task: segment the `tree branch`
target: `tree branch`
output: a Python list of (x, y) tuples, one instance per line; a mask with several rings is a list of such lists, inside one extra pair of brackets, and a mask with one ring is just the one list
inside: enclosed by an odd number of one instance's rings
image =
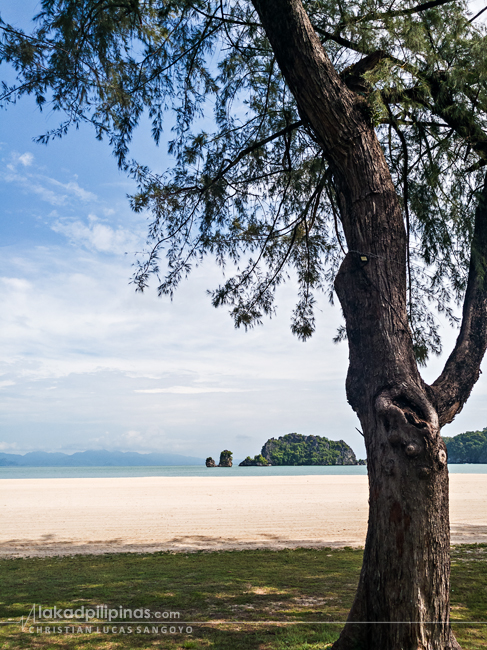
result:
[(454, 349), (446, 363), (443, 372), (433, 384), (432, 389), (434, 393), (441, 427), (450, 422), (463, 407), (480, 375), (480, 366), (487, 347), (487, 174), (475, 214), (474, 233), (471, 248), (471, 256), (468, 281), (464, 300), (461, 330)]
[[(487, 137), (482, 127), (470, 117), (462, 118), (458, 111), (458, 105), (447, 85), (446, 73), (441, 71), (433, 74), (428, 74), (418, 69), (414, 66), (380, 50), (374, 51), (368, 48), (361, 47), (357, 44), (336, 34), (331, 33), (315, 25), (315, 31), (325, 37), (348, 49), (365, 55), (363, 59), (342, 71), (340, 76), (351, 90), (356, 90), (360, 85), (360, 79), (364, 72), (374, 68), (382, 59), (387, 59), (398, 65), (429, 85), (433, 98), (434, 104), (427, 100), (424, 90), (414, 87), (396, 92), (392, 90), (381, 93), (385, 104), (402, 102), (406, 98), (415, 102), (431, 111), (435, 115), (442, 118), (448, 126), (468, 142), (474, 151), (481, 157), (482, 161), (469, 168), (467, 171), (474, 171), (486, 163), (482, 162), (487, 159)], [(473, 102), (472, 97), (467, 93), (468, 98)]]
[(379, 20), (385, 18), (391, 18), (396, 17), (416, 14), (445, 4), (454, 2), (456, 0), (432, 0), (425, 3), (421, 3), (409, 9), (396, 10), (392, 10), (384, 12), (370, 12), (361, 16), (354, 17), (353, 19), (342, 25), (339, 27), (344, 27), (350, 24), (370, 20)]
[[(448, 86), (445, 73), (426, 74), (418, 71), (417, 77), (429, 85), (431, 98), (418, 86), (399, 91), (389, 90), (382, 93), (383, 101), (387, 104), (393, 104), (402, 103), (406, 98), (427, 109), (434, 115), (440, 118), (479, 155), (481, 159), (487, 159), (487, 136), (481, 125), (477, 122), (471, 114), (461, 114), (460, 105), (455, 99), (454, 95)], [(468, 171), (474, 171), (470, 167)]]
[(434, 102), (432, 112), (443, 119), (446, 123), (472, 147), (481, 158), (487, 159), (487, 137), (482, 126), (475, 121), (472, 115), (461, 115), (460, 110), (460, 104), (456, 101), (453, 93), (448, 86), (445, 74), (440, 73), (433, 75), (424, 75), (424, 79), (429, 83), (431, 92)]
[(321, 35), (324, 36), (326, 40), (331, 40), (342, 46), (346, 48), (363, 54), (367, 54), (372, 53), (370, 49), (361, 47), (357, 44), (335, 33), (329, 32), (318, 25), (313, 25), (316, 32)]
[(225, 17), (231, 14), (224, 14), (223, 12), (221, 16), (206, 13), (197, 7), (193, 6), (193, 10), (204, 17), (218, 20), (219, 22), (236, 25), (247, 27), (261, 27), (260, 23), (258, 23), (251, 21), (246, 22)]
[(435, 7), (443, 5), (455, 0), (431, 0), (431, 1), (424, 3), (419, 4), (414, 7), (410, 9), (391, 11), (384, 14), (388, 17), (392, 17), (404, 15), (411, 15), (415, 13), (419, 13)]
[(207, 190), (226, 174), (229, 170), (236, 166), (245, 156), (274, 140), (293, 131), (303, 125), (303, 121), (301, 120), (291, 124), (277, 132), (259, 141), (253, 143), (244, 149), (218, 173), (204, 189)]
[(476, 19), (486, 11), (487, 11), (487, 6), (481, 10), (472, 18), (467, 22), (471, 23), (474, 22)]
[(412, 330), (414, 330), (412, 318), (413, 311), (412, 290), (411, 256), (410, 245), (410, 238), (411, 232), (409, 206), (409, 185), (408, 181), (409, 171), (409, 152), (407, 142), (404, 134), (399, 127), (399, 125), (389, 105), (386, 106), (390, 117), (391, 123), (401, 143), (403, 154), (403, 167), (402, 171), (403, 193), (403, 198), (404, 210), (406, 221), (406, 236), (407, 240), (406, 247), (406, 258), (408, 278), (409, 310), (409, 316)]

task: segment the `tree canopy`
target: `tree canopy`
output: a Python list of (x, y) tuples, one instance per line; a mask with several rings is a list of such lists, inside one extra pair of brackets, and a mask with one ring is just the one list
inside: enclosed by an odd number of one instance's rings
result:
[[(333, 279), (348, 248), (341, 224), (332, 169), (283, 77), (252, 2), (245, 0), (43, 0), (30, 34), (1, 21), (0, 59), (16, 68), (17, 82), (3, 84), (2, 105), (15, 102), (24, 94), (34, 95), (40, 108), (47, 106), (63, 115), (59, 128), (40, 136), (41, 143), (62, 135), (71, 127), (90, 121), (99, 138), (108, 138), (120, 166), (136, 178), (140, 190), (130, 199), (134, 209), (150, 214), (147, 254), (139, 260), (133, 280), (140, 291), (147, 287), (152, 273), (158, 277), (158, 293), (172, 295), (179, 282), (207, 255), (213, 255), (224, 269), (235, 266), (221, 286), (211, 292), (214, 306), (229, 305), (236, 326), (250, 327), (274, 312), (275, 289), (291, 275), (299, 282), (299, 297), (292, 319), (292, 331), (304, 340), (314, 332), (315, 292), (324, 291), (333, 299)], [(436, 0), (419, 4), (411, 0), (385, 4), (376, 0), (307, 0), (303, 4), (329, 58), (347, 86), (359, 96), (364, 115), (379, 135), (402, 206), (407, 233), (408, 317), (417, 359), (422, 363), (441, 349), (436, 310), (455, 322), (454, 305), (465, 293), (475, 212), (487, 162), (487, 63), (485, 56), (486, 27), (468, 13), (466, 1)], [(175, 164), (161, 174), (130, 158), (130, 140), (144, 116), (148, 116), (156, 143), (170, 130), (169, 150)], [(346, 336), (341, 328), (336, 340)], [(356, 251), (366, 257), (372, 251)]]

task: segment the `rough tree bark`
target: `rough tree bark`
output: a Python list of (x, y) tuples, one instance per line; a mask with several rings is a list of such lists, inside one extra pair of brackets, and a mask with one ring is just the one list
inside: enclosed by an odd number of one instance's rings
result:
[(369, 524), (360, 582), (348, 621), (333, 650), (451, 650), (460, 648), (449, 627), (450, 546), (447, 453), (439, 430), (461, 409), (477, 379), (487, 340), (487, 294), (484, 281), (487, 252), (487, 182), (477, 212), (472, 256), (461, 331), (454, 350), (438, 380), (430, 387), (421, 378), (414, 355), (406, 304), (406, 236), (402, 212), (383, 153), (364, 106), (364, 100), (344, 84), (325, 53), (300, 0), (253, 0), (282, 72), (296, 100), (302, 118), (322, 148), (332, 170), (348, 251), (334, 283), (346, 320), (350, 358), (346, 387), (348, 400), (361, 421), (367, 450), (369, 485)]

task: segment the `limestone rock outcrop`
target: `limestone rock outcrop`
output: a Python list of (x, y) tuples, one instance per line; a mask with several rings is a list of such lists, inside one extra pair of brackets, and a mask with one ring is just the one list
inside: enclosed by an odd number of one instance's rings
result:
[(307, 436), (295, 433), (290, 433), (277, 439), (273, 438), (269, 439), (262, 448), (262, 456), (273, 465), (350, 465), (365, 464), (365, 461), (358, 461), (351, 447), (342, 440), (338, 441), (329, 440), (325, 437), (311, 435)]
[(232, 467), (233, 463), (233, 454), (231, 451), (227, 450), (223, 450), (220, 455), (220, 461), (218, 467)]

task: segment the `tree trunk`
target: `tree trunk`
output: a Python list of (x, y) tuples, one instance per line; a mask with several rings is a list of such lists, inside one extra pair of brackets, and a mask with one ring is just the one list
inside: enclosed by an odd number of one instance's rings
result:
[(360, 419), (366, 443), (369, 487), (369, 522), (362, 570), (358, 589), (348, 622), (333, 650), (446, 650), (459, 648), (449, 626), (450, 543), (447, 454), (440, 432), (438, 416), (432, 402), (431, 391), (404, 362), (404, 349), (391, 347), (388, 355), (384, 356), (384, 342), (380, 333), (380, 322), (376, 323), (375, 333), (366, 327), (364, 313), (356, 310), (372, 290), (366, 281), (366, 265), (350, 253), (338, 274), (335, 285), (346, 315), (351, 363), (347, 380), (347, 397)]
[[(390, 281), (389, 285), (381, 284), (380, 259), (366, 254), (348, 253), (335, 280), (335, 286), (345, 315), (350, 353), (350, 364), (347, 379), (347, 398), (360, 419), (366, 443), (369, 485), (369, 523), (360, 582), (347, 624), (333, 650), (456, 650), (460, 648), (450, 629), (449, 614), (450, 543), (447, 452), (439, 430), (462, 408), (479, 376), (479, 369), (487, 344), (487, 174), (476, 210), (470, 269), (464, 303), (462, 325), (455, 347), (438, 379), (430, 387), (423, 382), (411, 357), (412, 351), (408, 336), (401, 336), (401, 321), (404, 315), (391, 325), (386, 323), (388, 306), (393, 308), (389, 318), (400, 315), (404, 288), (400, 271)], [(343, 199), (342, 204), (346, 223), (349, 204)]]
[(448, 478), (446, 466), (438, 462), (435, 451), (423, 448), (417, 457), (408, 456), (408, 449), (416, 444), (411, 442), (410, 431), (399, 427), (388, 430), (376, 411), (368, 425), (376, 428), (376, 438), (372, 445), (380, 445), (379, 454), (368, 453), (373, 460), (368, 463), (370, 496), (369, 523), (363, 564), (358, 590), (345, 628), (333, 648), (339, 650), (383, 648), (389, 650), (445, 650), (459, 647), (452, 634), (449, 624), (449, 549)]

